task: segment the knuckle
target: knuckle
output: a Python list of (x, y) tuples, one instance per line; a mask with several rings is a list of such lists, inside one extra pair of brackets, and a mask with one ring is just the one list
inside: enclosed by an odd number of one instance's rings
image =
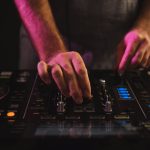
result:
[(73, 57), (80, 57), (80, 54), (78, 52), (72, 51), (71, 53)]
[(59, 53), (57, 56), (58, 61), (59, 60), (62, 60), (64, 56), (64, 53)]
[(86, 69), (79, 67), (77, 71), (79, 75), (86, 75), (87, 72)]
[(60, 75), (60, 71), (59, 71), (58, 67), (56, 67), (52, 69), (52, 74), (53, 76), (58, 77)]
[(71, 68), (70, 64), (66, 63), (64, 63), (63, 66), (64, 69), (68, 71), (72, 69)]

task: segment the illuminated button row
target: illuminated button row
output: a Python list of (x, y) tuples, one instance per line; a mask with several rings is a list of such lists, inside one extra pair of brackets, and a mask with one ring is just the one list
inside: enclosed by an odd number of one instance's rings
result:
[(125, 100), (132, 100), (132, 98), (127, 88), (125, 87), (121, 87), (117, 88), (117, 91), (119, 95), (119, 98)]
[[(16, 116), (15, 112), (7, 112), (6, 116), (9, 118), (15, 117)], [(3, 116), (4, 116), (0, 111), (0, 117)]]

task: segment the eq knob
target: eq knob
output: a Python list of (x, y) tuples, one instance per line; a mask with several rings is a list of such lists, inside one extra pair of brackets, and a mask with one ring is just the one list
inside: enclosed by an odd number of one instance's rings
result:
[(104, 101), (103, 100), (104, 111), (105, 113), (109, 113), (109, 115), (112, 111), (112, 104), (111, 99), (109, 95), (109, 93), (107, 89), (106, 80), (102, 79), (99, 80), (101, 86), (102, 94)]
[(57, 113), (63, 113), (67, 110), (65, 108), (66, 104), (63, 99), (64, 99), (61, 93), (57, 94), (60, 96), (58, 96), (57, 109)]
[(106, 101), (104, 107), (105, 105), (104, 110), (106, 113), (111, 113), (112, 111), (112, 104), (110, 99), (109, 101), (109, 96), (107, 94), (106, 99)]
[(65, 103), (63, 101), (59, 101), (58, 103), (57, 101), (57, 112), (60, 113), (64, 113), (65, 111)]
[(99, 80), (99, 81), (102, 89), (101, 89), (104, 96), (107, 94), (106, 84), (106, 80), (102, 79)]

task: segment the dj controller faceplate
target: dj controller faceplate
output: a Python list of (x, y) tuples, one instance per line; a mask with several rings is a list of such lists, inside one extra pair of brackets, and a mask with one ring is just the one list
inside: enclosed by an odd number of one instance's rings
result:
[(87, 145), (90, 143), (101, 143), (110, 144), (114, 143), (119, 144), (133, 141), (137, 147), (149, 144), (150, 134), (150, 71), (146, 70), (143, 70), (128, 72), (121, 78), (115, 71), (107, 70), (98, 70), (90, 71), (89, 74), (92, 90), (92, 94), (93, 96), (91, 100), (85, 98), (82, 104), (77, 104), (70, 98), (66, 98), (60, 93), (55, 84), (45, 85), (40, 79), (35, 71), (28, 71), (1, 71), (0, 74), (0, 141), (3, 141), (6, 145), (8, 141), (13, 141), (17, 143), (17, 141), (47, 141), (48, 145), (63, 143), (70, 141), (78, 142), (83, 141), (83, 144)]

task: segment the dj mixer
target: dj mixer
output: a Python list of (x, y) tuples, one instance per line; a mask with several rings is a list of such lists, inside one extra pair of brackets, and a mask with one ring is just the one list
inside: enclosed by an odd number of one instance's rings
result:
[(84, 98), (83, 104), (76, 104), (71, 97), (67, 98), (61, 94), (54, 82), (49, 85), (43, 83), (35, 71), (28, 71), (25, 70), (21, 71), (0, 71), (0, 141), (0, 145), (10, 145), (7, 143), (15, 143), (16, 145), (19, 143), (31, 143), (32, 140), (35, 145), (40, 145), (42, 142), (48, 146), (61, 146), (68, 145), (74, 142), (78, 147), (86, 145), (89, 149), (89, 146), (94, 147), (102, 146), (103, 143), (106, 147), (112, 147), (111, 144), (120, 145), (125, 147), (130, 144), (132, 148), (136, 147), (137, 148), (145, 146), (145, 147), (149, 146), (150, 132), (150, 70), (142, 70), (127, 72), (124, 76), (120, 77), (116, 71), (106, 70), (95, 70), (89, 71), (89, 75), (92, 89), (92, 94), (93, 96), (91, 100)]

